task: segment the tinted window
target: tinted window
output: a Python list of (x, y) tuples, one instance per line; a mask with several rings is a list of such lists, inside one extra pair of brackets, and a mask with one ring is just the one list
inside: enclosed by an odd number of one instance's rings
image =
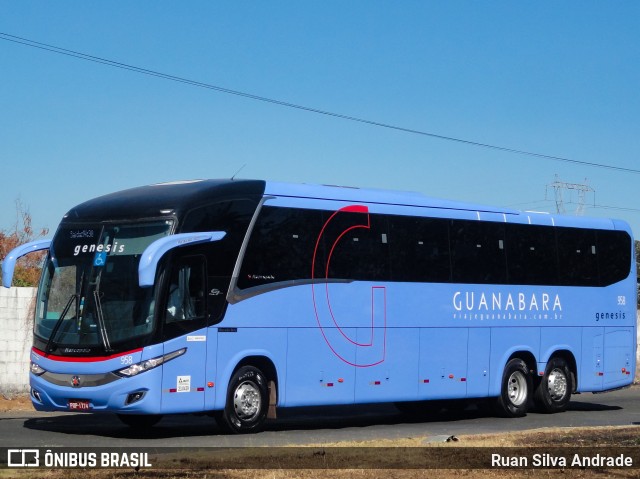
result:
[[(331, 211), (324, 214), (326, 227), (322, 237), (328, 261), (328, 278), (368, 281), (389, 281), (389, 252), (387, 222), (384, 216), (363, 213), (347, 212), (342, 211), (332, 217), (330, 222), (326, 223), (332, 215)], [(316, 275), (322, 274), (316, 270)]]
[[(238, 280), (238, 287), (244, 289), (270, 283), (310, 278), (314, 251), (322, 225), (321, 211), (264, 206), (254, 227), (246, 251)], [(323, 251), (320, 256), (325, 256)]]
[(559, 266), (559, 283), (564, 285), (587, 286), (595, 286), (599, 284), (597, 265), (597, 251), (595, 231), (575, 228), (556, 228), (557, 237)]
[(506, 226), (506, 246), (509, 283), (514, 284), (530, 284), (535, 285), (548, 284), (552, 285), (558, 283), (557, 262), (557, 253), (554, 228), (545, 226), (522, 225), (512, 224)]
[(452, 221), (450, 227), (453, 281), (461, 283), (489, 283), (502, 284), (506, 282), (506, 261), (504, 245), (504, 225), (500, 223), (485, 223), (477, 221)]
[(392, 216), (389, 220), (389, 244), (391, 252), (391, 280), (396, 281), (419, 282), (450, 282), (451, 272), (448, 231), (448, 220), (412, 217)]
[(209, 275), (230, 277), (233, 271), (239, 250), (256, 207), (255, 202), (248, 200), (235, 200), (215, 203), (192, 211), (188, 214), (181, 228), (181, 232), (197, 232), (224, 231), (227, 235), (221, 240), (211, 244), (207, 247), (212, 249), (215, 260), (211, 257)]
[(342, 280), (414, 282), (450, 282), (480, 284), (511, 284), (593, 286), (611, 284), (627, 277), (630, 270), (631, 239), (624, 232), (460, 220), (369, 214), (364, 211), (318, 211), (264, 206), (249, 242), (238, 282), (240, 289), (272, 283), (296, 280), (309, 280), (316, 249), (314, 278)]
[(180, 232), (224, 231), (226, 234), (222, 240), (190, 247), (192, 252), (203, 254), (207, 260), (208, 291), (207, 295), (208, 309), (210, 317), (210, 324), (221, 320), (226, 306), (226, 298), (231, 279), (240, 250), (249, 225), (256, 208), (256, 202), (248, 199), (240, 199), (229, 201), (223, 201), (204, 206), (193, 210), (187, 215)]
[(600, 277), (600, 284), (606, 286), (620, 281), (628, 277), (630, 273), (631, 261), (631, 238), (626, 232), (620, 231), (597, 231), (597, 255)]

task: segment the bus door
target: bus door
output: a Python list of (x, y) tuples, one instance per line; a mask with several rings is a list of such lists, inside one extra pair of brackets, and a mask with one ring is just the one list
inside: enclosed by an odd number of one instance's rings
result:
[(183, 353), (163, 364), (162, 393), (162, 413), (172, 413), (202, 411), (204, 407), (206, 384), (206, 363), (208, 343), (217, 339), (208, 337), (207, 323), (206, 290), (206, 259), (201, 255), (179, 257), (173, 264), (165, 291), (162, 313), (163, 320), (164, 356), (184, 350)]

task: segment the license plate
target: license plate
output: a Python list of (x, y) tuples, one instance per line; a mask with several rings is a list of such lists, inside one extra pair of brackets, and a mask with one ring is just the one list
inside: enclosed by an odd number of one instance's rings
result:
[(89, 400), (74, 399), (70, 399), (68, 402), (68, 408), (71, 410), (79, 410), (84, 411), (89, 410), (91, 409)]

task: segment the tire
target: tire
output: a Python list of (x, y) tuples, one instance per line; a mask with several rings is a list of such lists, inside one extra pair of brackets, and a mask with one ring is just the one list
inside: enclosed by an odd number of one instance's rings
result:
[(501, 385), (501, 393), (495, 402), (496, 410), (497, 414), (503, 417), (521, 417), (526, 415), (531, 401), (532, 391), (532, 381), (529, 369), (524, 361), (518, 358), (514, 358), (509, 361), (505, 367), (503, 374)]
[(567, 362), (563, 358), (557, 357), (553, 357), (547, 364), (544, 375), (537, 387), (534, 395), (534, 399), (536, 406), (541, 412), (548, 413), (555, 413), (565, 411), (570, 400), (573, 387), (573, 378)]
[(153, 415), (121, 414), (117, 415), (121, 422), (130, 427), (137, 430), (141, 430), (153, 427), (156, 424), (162, 419), (162, 415)]
[(216, 412), (215, 417), (219, 427), (225, 432), (239, 434), (257, 432), (261, 430), (264, 424), (268, 410), (268, 395), (267, 380), (260, 370), (252, 366), (243, 366), (234, 373), (230, 381), (224, 410)]

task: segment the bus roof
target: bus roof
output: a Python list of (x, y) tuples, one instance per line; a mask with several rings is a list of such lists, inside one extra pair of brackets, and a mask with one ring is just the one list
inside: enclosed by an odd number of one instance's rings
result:
[(455, 212), (473, 212), (478, 214), (478, 219), (496, 221), (497, 214), (504, 218), (500, 221), (546, 225), (603, 229), (620, 229), (631, 233), (629, 225), (622, 221), (603, 218), (583, 217), (536, 212), (522, 211), (505, 207), (499, 207), (434, 198), (420, 193), (387, 190), (369, 189), (328, 185), (295, 184), (274, 182), (266, 182), (265, 194), (280, 197), (323, 199), (350, 202), (361, 202), (369, 204), (394, 205), (452, 211), (452, 216), (456, 216)]
[(178, 215), (193, 208), (207, 203), (216, 198), (260, 197), (269, 196), (314, 199), (398, 206), (404, 206), (456, 211), (466, 211), (505, 215), (504, 221), (527, 222), (534, 224), (550, 224), (558, 226), (631, 230), (624, 222), (598, 218), (567, 216), (536, 212), (524, 212), (510, 208), (491, 206), (433, 198), (420, 193), (326, 185), (284, 183), (258, 180), (230, 179), (206, 179), (169, 182), (139, 187), (116, 192), (92, 199), (73, 208), (65, 215), (63, 222), (86, 221), (99, 221), (157, 217), (171, 215)]
[(411, 206), (457, 210), (478, 211), (511, 214), (517, 214), (520, 212), (513, 209), (474, 204), (448, 200), (439, 199), (427, 196), (420, 193), (379, 189), (364, 189), (351, 187), (327, 185), (296, 184), (273, 182), (266, 182), (265, 195), (324, 199), (353, 202), (362, 202), (372, 204), (383, 204), (403, 206)]
[(265, 181), (256, 180), (210, 180), (187, 180), (156, 184), (119, 191), (89, 200), (71, 209), (62, 220), (66, 222), (83, 221), (103, 221), (109, 219), (127, 219), (159, 217), (173, 214), (177, 215), (190, 209), (208, 202), (215, 198), (232, 197), (261, 197), (264, 192)]

